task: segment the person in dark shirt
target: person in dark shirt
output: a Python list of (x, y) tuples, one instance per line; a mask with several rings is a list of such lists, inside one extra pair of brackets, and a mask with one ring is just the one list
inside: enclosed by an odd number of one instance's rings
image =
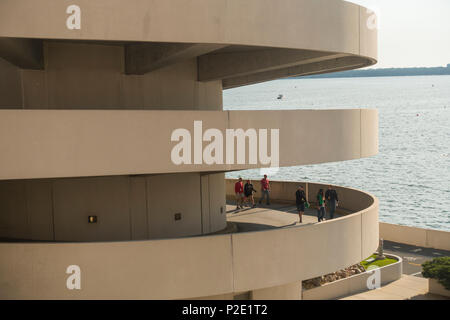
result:
[(247, 202), (251, 201), (252, 205), (253, 209), (254, 208), (256, 207), (253, 195), (256, 191), (253, 186), (253, 185), (250, 180), (247, 180), (246, 184), (244, 186), (244, 192), (245, 200), (243, 201)]
[(303, 186), (299, 186), (297, 190), (295, 195), (296, 197), (296, 201), (297, 209), (299, 216), (299, 223), (302, 223), (302, 215), (304, 214), (305, 208), (305, 202), (307, 202), (306, 196)]
[(333, 219), (336, 208), (338, 205), (338, 196), (336, 190), (332, 188), (331, 184), (328, 188), (328, 189), (325, 194), (325, 198), (326, 198), (329, 210), (330, 219)]

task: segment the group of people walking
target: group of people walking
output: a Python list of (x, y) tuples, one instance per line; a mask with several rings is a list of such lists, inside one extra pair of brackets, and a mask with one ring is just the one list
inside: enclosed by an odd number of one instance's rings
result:
[[(336, 191), (330, 184), (325, 194), (323, 189), (319, 189), (315, 199), (317, 202), (317, 214), (318, 222), (324, 221), (328, 207), (329, 219), (333, 219), (339, 199)], [(249, 178), (244, 185), (242, 177), (235, 183), (236, 205), (237, 205), (236, 210), (242, 209), (247, 202), (252, 208), (256, 207), (254, 196), (257, 192)], [(297, 210), (299, 217), (299, 222), (302, 223), (302, 219), (305, 209), (309, 207), (306, 194), (303, 186), (300, 185), (295, 194)], [(261, 204), (265, 199), (267, 205), (270, 205), (270, 183), (266, 174), (260, 182), (261, 186), (261, 197), (258, 204)]]
[[(317, 213), (318, 223), (324, 220), (326, 213), (326, 207), (330, 208), (329, 209), (329, 217), (333, 220), (336, 209), (338, 205), (338, 196), (336, 190), (330, 185), (324, 195), (323, 189), (319, 189), (316, 197), (317, 203)], [(299, 186), (296, 192), (296, 201), (297, 209), (299, 216), (299, 222), (302, 223), (302, 217), (305, 211), (305, 207), (309, 207), (309, 206), (303, 186)]]
[[(241, 176), (235, 184), (235, 190), (237, 206), (235, 210), (242, 209), (245, 203), (251, 203), (252, 208), (256, 207), (254, 197), (254, 193), (258, 193), (249, 179), (247, 181), (244, 186)], [(266, 198), (266, 204), (270, 206), (270, 199), (269, 195), (270, 191), (270, 183), (265, 174), (264, 177), (261, 181), (261, 197), (258, 204), (261, 204)]]

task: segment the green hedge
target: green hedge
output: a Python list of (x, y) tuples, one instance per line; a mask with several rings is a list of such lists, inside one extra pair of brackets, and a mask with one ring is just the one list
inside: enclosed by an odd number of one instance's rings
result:
[(448, 290), (450, 290), (450, 257), (438, 257), (440, 258), (435, 258), (422, 264), (423, 269), (422, 274), (426, 278), (430, 278), (435, 279), (441, 284)]

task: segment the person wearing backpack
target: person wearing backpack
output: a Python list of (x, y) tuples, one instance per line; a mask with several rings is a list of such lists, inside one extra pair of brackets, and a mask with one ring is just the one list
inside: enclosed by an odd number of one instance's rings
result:
[(251, 201), (252, 205), (253, 208), (257, 207), (256, 206), (253, 195), (253, 193), (256, 193), (256, 189), (255, 191), (253, 185), (250, 180), (247, 180), (246, 184), (244, 186), (244, 201), (246, 202)]
[(330, 184), (325, 194), (325, 199), (326, 197), (328, 207), (329, 209), (329, 213), (330, 219), (333, 219), (336, 208), (338, 205), (338, 197), (337, 193), (335, 189), (334, 190)]
[(299, 186), (295, 194), (296, 198), (297, 211), (299, 215), (299, 223), (302, 223), (302, 215), (304, 214), (305, 208), (305, 203), (307, 202), (306, 195), (304, 191), (303, 186)]

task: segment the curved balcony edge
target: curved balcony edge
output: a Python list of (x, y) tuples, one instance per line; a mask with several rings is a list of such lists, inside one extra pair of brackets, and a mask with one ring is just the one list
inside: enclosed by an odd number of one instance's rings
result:
[[(63, 2), (56, 2), (52, 0), (41, 0), (38, 5), (34, 0), (17, 0), (0, 2), (0, 12), (8, 12), (9, 18), (0, 19), (0, 37), (19, 38), (57, 39), (92, 41), (122, 41), (237, 45), (317, 50), (370, 56), (373, 60), (377, 58), (377, 30), (375, 24), (374, 13), (363, 7), (346, 1), (310, 0), (261, 1), (257, 0), (247, 0), (245, 4), (238, 0), (223, 1), (219, 0), (183, 1), (175, 0), (159, 2), (151, 2), (139, 0), (123, 1), (98, 0), (94, 3), (87, 0), (80, 0), (75, 7)], [(26, 25), (17, 21), (27, 21)]]
[[(179, 299), (216, 296), (244, 292), (285, 285), (332, 272), (356, 263), (370, 255), (376, 250), (378, 243), (378, 199), (368, 193), (354, 189), (341, 187), (338, 191), (343, 199), (343, 204), (347, 209), (357, 208), (356, 212), (336, 219), (310, 225), (282, 228), (274, 230), (160, 240), (116, 242), (65, 243), (40, 242), (28, 243), (0, 243), (0, 254), (2, 258), (0, 265), (0, 299)], [(71, 275), (67, 270), (72, 264), (80, 267), (80, 289), (69, 290)], [(285, 182), (284, 191), (289, 192), (299, 182)], [(308, 183), (309, 190), (320, 188), (320, 184)]]
[[(280, 167), (356, 159), (378, 154), (378, 111), (374, 109), (342, 109), (338, 110), (216, 111), (178, 111), (72, 110), (0, 110), (0, 180), (50, 178), (197, 172), (220, 172), (273, 166)], [(204, 153), (209, 143), (203, 134), (209, 129), (216, 129), (217, 139), (221, 140), (216, 149), (223, 151), (220, 163), (207, 164)], [(237, 136), (242, 138), (248, 129), (254, 134), (253, 144), (256, 161), (250, 164), (250, 143), (247, 137), (244, 141), (244, 164), (239, 164), (236, 138), (226, 138), (228, 129), (234, 129)], [(265, 132), (267, 157), (272, 151), (272, 131), (278, 131), (278, 165), (271, 154), (269, 163), (262, 164), (261, 143)], [(176, 164), (171, 156), (175, 146), (185, 139), (189, 142), (186, 146), (190, 154), (189, 163)], [(226, 160), (228, 139), (235, 153), (230, 165)], [(176, 129), (182, 129), (186, 136), (176, 141), (171, 140)], [(309, 139), (311, 132), (317, 132), (320, 127), (320, 133)], [(196, 164), (197, 150), (200, 163)], [(196, 132), (195, 123), (201, 128)], [(244, 129), (241, 133), (236, 133), (237, 129)], [(197, 142), (200, 149), (194, 149)]]

